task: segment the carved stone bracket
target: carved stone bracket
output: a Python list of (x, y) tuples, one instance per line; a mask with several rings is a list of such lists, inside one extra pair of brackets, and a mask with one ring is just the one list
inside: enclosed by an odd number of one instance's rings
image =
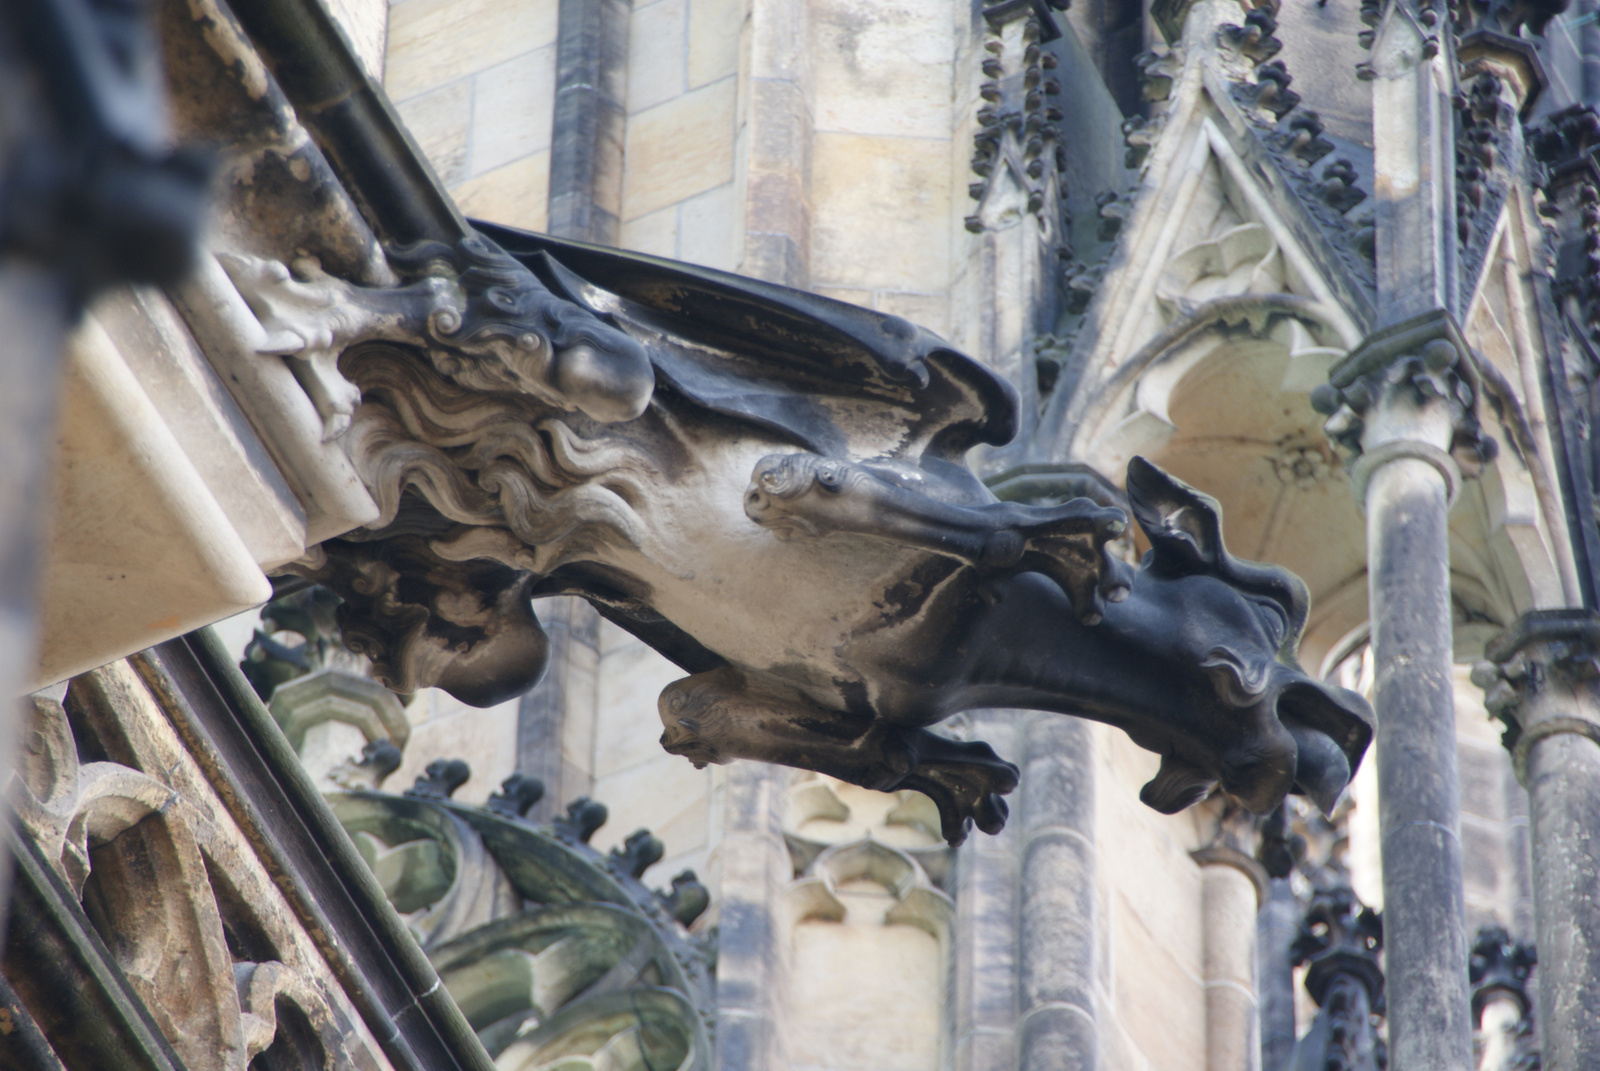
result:
[(1485, 704), (1491, 715), (1505, 723), (1502, 741), (1512, 755), (1513, 765), (1520, 782), (1527, 784), (1527, 754), (1537, 741), (1559, 734), (1584, 736), (1600, 744), (1600, 615), (1580, 610), (1554, 610), (1529, 613), (1488, 645), (1485, 660), (1474, 667), (1471, 679), (1486, 692)]
[(1474, 476), (1498, 454), (1498, 443), (1483, 431), (1475, 412), (1481, 388), (1472, 352), (1448, 314), (1440, 311), (1388, 328), (1369, 337), (1330, 371), (1330, 382), (1312, 391), (1311, 405), (1329, 418), (1324, 431), (1346, 452), (1357, 501), (1364, 503), (1367, 479), (1376, 467), (1396, 457), (1416, 457), (1434, 466), (1444, 479), (1453, 503), (1462, 475)]

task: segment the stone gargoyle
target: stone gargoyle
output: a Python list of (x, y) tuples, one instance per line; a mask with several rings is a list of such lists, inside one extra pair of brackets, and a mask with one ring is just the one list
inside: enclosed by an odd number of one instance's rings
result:
[(340, 593), (342, 634), (398, 692), (436, 685), (477, 706), (503, 701), (536, 683), (548, 657), (532, 598), (577, 594), (689, 672), (660, 696), (664, 747), (701, 765), (746, 757), (816, 770), (874, 789), (916, 788), (938, 803), (945, 838), (959, 844), (971, 826), (998, 832), (1019, 772), (984, 743), (955, 741), (929, 728), (966, 708), (1022, 706), (1108, 722), (1163, 759), (1140, 798), (1171, 814), (1220, 789), (1260, 814), (1296, 790), (1331, 809), (1371, 739), (1371, 713), (1361, 697), (1310, 677), (1295, 662), (1309, 603), (1303, 584), (1284, 569), (1234, 559), (1223, 546), (1218, 503), (1140, 459), (1129, 465), (1126, 494), (1151, 547), (1136, 570), (1107, 549), (1129, 523), (1123, 510), (1080, 497), (1055, 506), (1000, 503), (964, 463), (970, 447), (1005, 443), (1016, 433), (1017, 397), (1001, 378), (907, 321), (759, 281), (487, 225), (461, 242), (389, 251), (402, 286), (367, 290), (299, 265), (229, 257), (228, 269), (281, 352), (344, 379), (313, 394), (352, 399), (343, 414), (328, 414), (382, 512), (371, 526), (327, 543), (294, 569)]

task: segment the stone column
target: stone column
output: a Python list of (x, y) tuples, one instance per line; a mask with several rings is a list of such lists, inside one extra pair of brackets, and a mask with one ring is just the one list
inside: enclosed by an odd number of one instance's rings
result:
[[(1010, 821), (997, 836), (975, 835), (953, 854), (951, 893), (956, 903), (956, 919), (952, 928), (953, 964), (951, 1014), (954, 1039), (954, 1071), (1016, 1071), (1019, 970), (1019, 856), (1024, 841), (1021, 821)], [(1026, 715), (1010, 710), (992, 711), (970, 711), (971, 738), (989, 741), (1001, 755), (1015, 755)]]
[(725, 768), (725, 830), (720, 846), (720, 882), (712, 900), (717, 914), (716, 1016), (717, 1032), (713, 1071), (781, 1071), (788, 1066), (782, 1032), (789, 935), (783, 931), (778, 899), (793, 877), (792, 862), (783, 837), (781, 807), (789, 771), (762, 763), (738, 761)]
[(1094, 737), (1088, 723), (1054, 714), (1033, 714), (1024, 729), (1018, 806), (1024, 842), (1021, 855), (1020, 901), (1018, 1071), (1091, 1071), (1098, 1066), (1097, 1030), (1093, 992), (1095, 957)]
[(1330, 416), (1328, 434), (1354, 455), (1352, 485), (1367, 514), (1369, 602), (1376, 673), (1376, 757), (1381, 798), (1380, 833), (1385, 896), (1392, 1065), (1397, 1071), (1458, 1071), (1472, 1062), (1455, 726), (1447, 516), (1466, 466), (1471, 474), (1494, 453), (1493, 441), (1481, 437), (1474, 414), (1478, 383), (1463, 341), (1448, 314), (1435, 311), (1375, 333), (1330, 372), (1330, 384), (1315, 391), (1312, 403)]
[(592, 757), (576, 765), (569, 756), (592, 756), (597, 697), (596, 692), (600, 617), (593, 607), (577, 597), (564, 596), (540, 601), (535, 608), (549, 641), (549, 665), (541, 681), (519, 699), (517, 715), (517, 772), (540, 779), (547, 791), (527, 814), (534, 821), (549, 821), (561, 813), (567, 802), (592, 792)]
[(1376, 332), (1330, 372), (1330, 383), (1314, 392), (1313, 405), (1331, 416), (1328, 433), (1356, 457), (1350, 473), (1358, 501), (1367, 512), (1369, 603), (1376, 668), (1376, 757), (1381, 797), (1380, 832), (1385, 894), (1391, 1065), (1397, 1071), (1459, 1071), (1472, 1063), (1453, 686), (1447, 512), (1457, 493), (1464, 457), (1475, 467), (1491, 449), (1478, 437), (1475, 418), (1477, 380), (1452, 315), (1460, 303), (1454, 132), (1455, 57), (1449, 23), (1424, 22), (1413, 5), (1399, 0), (1384, 5), (1364, 71), (1373, 93)]
[(548, 201), (548, 230), (554, 235), (601, 244), (615, 244), (619, 233), (622, 183), (629, 4), (624, 0), (560, 0), (558, 11), (557, 64)]
[(1260, 1019), (1256, 980), (1256, 916), (1267, 896), (1269, 878), (1264, 868), (1245, 849), (1254, 838), (1254, 823), (1245, 812), (1230, 810), (1219, 816), (1217, 835), (1211, 844), (1190, 854), (1201, 867), (1202, 880), (1202, 967), (1206, 1006), (1206, 1071), (1261, 1071)]
[(1300, 909), (1288, 878), (1271, 880), (1267, 898), (1257, 918), (1257, 993), (1260, 1004), (1261, 1062), (1264, 1071), (1287, 1071), (1296, 1040), (1296, 1028), (1293, 972), (1290, 962), (1290, 948), (1295, 937)]
[(1539, 961), (1538, 1024), (1543, 1040), (1543, 1066), (1549, 1071), (1576, 1071), (1600, 1066), (1600, 856), (1600, 613), (1574, 609), (1530, 612), (1488, 645), (1488, 661), (1474, 669), (1474, 680), (1487, 690), (1486, 706), (1508, 724), (1503, 739), (1512, 752), (1513, 766), (1529, 794), (1533, 883)]

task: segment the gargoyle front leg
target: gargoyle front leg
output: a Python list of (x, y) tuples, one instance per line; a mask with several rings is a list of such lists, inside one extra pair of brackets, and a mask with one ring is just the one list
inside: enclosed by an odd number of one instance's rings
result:
[(953, 504), (886, 480), (865, 466), (812, 454), (789, 454), (764, 457), (756, 466), (744, 500), (746, 515), (785, 540), (797, 536), (819, 537), (836, 532), (862, 534), (952, 557), (984, 572), (1038, 571), (1054, 579), (1067, 593), (1080, 620), (1093, 625), (1104, 615), (1104, 600), (1122, 601), (1131, 583), (1131, 571), (1105, 547), (1126, 529), (1127, 519), (1123, 511), (1080, 498), (1051, 507), (998, 502), (975, 506)]
[(763, 686), (732, 666), (724, 667), (678, 680), (663, 690), (658, 703), (665, 730), (660, 741), (667, 752), (685, 757), (699, 766), (746, 758), (817, 771), (879, 792), (910, 788), (929, 796), (940, 810), (942, 834), (951, 845), (960, 845), (973, 825), (992, 835), (1002, 830), (1009, 811), (1001, 796), (1017, 787), (1019, 771), (984, 743), (952, 741), (921, 729), (905, 728), (824, 708), (790, 692)]
[(300, 258), (291, 265), (258, 257), (219, 253), (218, 259), (260, 323), (265, 336), (257, 342), (257, 353), (293, 358), (292, 369), (324, 420), (324, 440), (334, 439), (348, 429), (353, 411), (360, 401), (360, 390), (339, 373), (338, 358), (349, 346), (368, 341), (406, 341), (421, 338), (429, 317), (449, 306), (448, 288), (443, 280), (430, 277), (401, 288), (372, 288), (357, 286), (324, 272), (316, 258)]
[(334, 435), (346, 428), (360, 393), (340, 375), (336, 363), (346, 348), (363, 342), (384, 341), (421, 348), (438, 372), (473, 390), (527, 394), (562, 410), (577, 410), (602, 423), (632, 420), (642, 414), (655, 391), (654, 369), (643, 346), (581, 305), (553, 292), (524, 265), (481, 236), (473, 235), (452, 246), (434, 242), (390, 253), (391, 260), (411, 282), (397, 287), (360, 287), (325, 273), (314, 259), (304, 258), (289, 265), (253, 257), (222, 255), (218, 257), (265, 330), (259, 352), (294, 358), (296, 371)]

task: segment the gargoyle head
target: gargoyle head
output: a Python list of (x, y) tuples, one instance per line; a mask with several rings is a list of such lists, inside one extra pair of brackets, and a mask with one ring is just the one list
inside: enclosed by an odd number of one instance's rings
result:
[[(1282, 567), (1236, 559), (1224, 547), (1219, 503), (1139, 457), (1128, 468), (1127, 489), (1135, 518), (1151, 542), (1134, 592), (1165, 607), (1169, 625), (1162, 640), (1209, 679), (1215, 710), (1198, 714), (1210, 721), (1237, 721), (1241, 733), (1218, 755), (1222, 786), (1260, 814), (1271, 810), (1291, 786), (1330, 812), (1362, 757), (1373, 732), (1371, 709), (1359, 694), (1327, 684), (1304, 672), (1296, 657), (1311, 602), (1301, 579)], [(1159, 772), (1140, 796), (1157, 809), (1170, 814), (1206, 796), (1218, 779), (1169, 749)]]

